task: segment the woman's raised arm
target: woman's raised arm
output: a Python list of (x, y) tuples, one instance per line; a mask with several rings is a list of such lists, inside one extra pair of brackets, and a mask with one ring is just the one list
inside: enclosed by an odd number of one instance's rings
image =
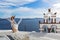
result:
[(21, 17), (19, 21), (18, 24), (19, 25), (21, 23), (22, 19)]
[(8, 20), (10, 22), (11, 22), (10, 18), (5, 19)]

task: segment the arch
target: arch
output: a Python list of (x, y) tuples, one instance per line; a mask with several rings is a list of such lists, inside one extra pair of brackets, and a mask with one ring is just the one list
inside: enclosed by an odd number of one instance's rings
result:
[(45, 30), (42, 32), (48, 32), (48, 26), (47, 25), (43, 25), (42, 28)]
[(55, 32), (56, 33), (57, 26), (55, 25), (51, 25), (51, 32)]

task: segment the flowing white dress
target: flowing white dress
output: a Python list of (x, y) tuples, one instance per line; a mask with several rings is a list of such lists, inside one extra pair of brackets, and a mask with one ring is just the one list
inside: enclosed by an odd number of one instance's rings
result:
[(14, 28), (18, 29), (18, 24), (15, 24), (17, 23), (13, 20), (9, 22), (11, 22), (11, 27), (16, 27)]
[(18, 27), (22, 20), (23, 19), (19, 20), (19, 21), (17, 24), (15, 20), (11, 20), (7, 19), (11, 22), (11, 27), (15, 27), (18, 31)]

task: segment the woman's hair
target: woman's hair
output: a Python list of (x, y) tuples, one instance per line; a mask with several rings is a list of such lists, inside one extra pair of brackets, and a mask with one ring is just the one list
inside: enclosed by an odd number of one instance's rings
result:
[(15, 16), (13, 16), (12, 15), (11, 20), (15, 18)]

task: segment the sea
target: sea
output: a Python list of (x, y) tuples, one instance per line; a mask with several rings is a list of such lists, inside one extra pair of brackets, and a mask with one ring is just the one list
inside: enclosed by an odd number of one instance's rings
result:
[[(39, 24), (44, 22), (43, 19), (44, 18), (23, 18), (20, 24), (19, 25), (18, 30), (21, 31), (29, 31), (29, 32), (33, 31), (40, 32), (39, 28), (40, 30), (40, 25)], [(0, 18), (0, 30), (11, 30), (12, 28), (11, 29), (11, 24), (8, 20)], [(15, 21), (18, 23), (20, 19), (19, 18), (15, 18)]]

